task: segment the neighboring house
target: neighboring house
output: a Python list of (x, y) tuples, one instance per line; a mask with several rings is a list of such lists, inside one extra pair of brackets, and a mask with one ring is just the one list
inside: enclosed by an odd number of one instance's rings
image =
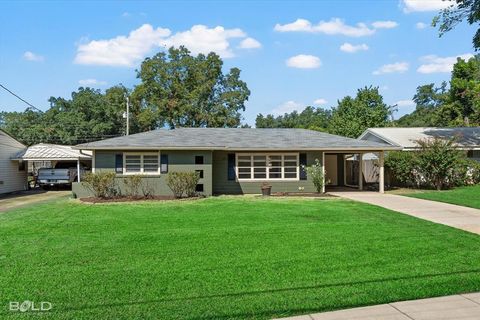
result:
[[(315, 159), (319, 159), (327, 169), (327, 179), (334, 185), (342, 185), (344, 170), (345, 157), (354, 154), (361, 154), (371, 152), (378, 152), (383, 155), (384, 151), (399, 150), (399, 147), (383, 143), (358, 140), (305, 129), (263, 129), (241, 128), (181, 128), (172, 130), (161, 129), (148, 132), (114, 138), (78, 145), (77, 149), (93, 151), (92, 160), (92, 172), (108, 171), (117, 173), (118, 179), (135, 173), (145, 176), (144, 182), (154, 189), (156, 195), (172, 195), (165, 178), (169, 172), (180, 171), (198, 171), (201, 178), (196, 190), (206, 195), (219, 194), (233, 194), (260, 193), (262, 183), (267, 182), (272, 186), (272, 192), (315, 192), (314, 184), (301, 167), (315, 164)], [(72, 189), (80, 198), (89, 194), (81, 184), (75, 183)], [(358, 186), (362, 188), (362, 179)]]
[(21, 162), (13, 161), (11, 158), (15, 156), (19, 151), (23, 150), (27, 147), (15, 139), (4, 131), (0, 129), (0, 194), (8, 193), (17, 191), (26, 190), (28, 185), (27, 182), (27, 170), (25, 162)]
[(462, 127), (446, 128), (424, 127), (403, 128), (393, 127), (391, 128), (369, 128), (358, 138), (359, 140), (383, 143), (386, 143), (392, 146), (399, 146), (405, 151), (411, 151), (418, 150), (417, 140), (428, 139), (437, 137), (444, 139), (450, 139), (454, 137), (457, 139), (456, 144), (457, 148), (465, 151), (468, 157), (475, 160), (480, 161), (480, 127)]

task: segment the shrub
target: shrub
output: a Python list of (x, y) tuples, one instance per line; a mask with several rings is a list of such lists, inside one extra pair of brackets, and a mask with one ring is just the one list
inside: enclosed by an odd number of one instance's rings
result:
[(304, 167), (305, 171), (306, 171), (308, 176), (311, 178), (317, 192), (320, 193), (323, 191), (324, 181), (324, 174), (325, 176), (324, 170), (321, 163), (318, 159), (315, 159), (315, 163), (312, 165), (308, 167)]
[(124, 178), (124, 182), (127, 193), (128, 196), (135, 197), (139, 196), (140, 192), (141, 184), (142, 186), (143, 177), (140, 175), (130, 175)]
[(82, 184), (84, 186), (88, 189), (93, 193), (95, 197), (102, 198), (110, 198), (116, 195), (117, 191), (116, 189), (115, 176), (115, 172), (100, 172), (98, 173), (87, 173), (83, 179)]
[(196, 186), (200, 178), (198, 172), (170, 172), (167, 177), (167, 184), (172, 191), (175, 197), (178, 198), (182, 197), (184, 193), (188, 197), (194, 196), (196, 192)]
[(451, 139), (447, 140), (439, 138), (429, 139), (417, 140), (420, 150), (417, 155), (417, 163), (419, 171), (425, 179), (426, 183), (434, 187), (438, 190), (445, 188), (449, 188), (459, 182), (456, 178), (457, 173), (462, 167), (461, 160), (465, 157), (463, 153), (455, 148), (455, 139)]
[(385, 167), (388, 168), (398, 182), (409, 185), (414, 185), (419, 186), (420, 182), (417, 171), (418, 169), (416, 154), (415, 152), (395, 151), (388, 153), (385, 159)]
[(188, 197), (192, 197), (196, 195), (196, 187), (200, 179), (200, 176), (198, 172), (187, 172), (184, 174), (185, 192)]

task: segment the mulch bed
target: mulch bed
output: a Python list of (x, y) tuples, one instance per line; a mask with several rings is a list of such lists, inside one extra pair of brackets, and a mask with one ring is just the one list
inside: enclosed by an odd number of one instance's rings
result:
[(291, 196), (292, 197), (306, 197), (325, 198), (329, 198), (336, 197), (327, 193), (317, 193), (297, 192), (276, 192), (271, 194), (272, 197), (287, 197)]
[(197, 200), (203, 197), (176, 198), (171, 196), (153, 196), (148, 198), (142, 197), (126, 197), (104, 198), (91, 197), (83, 198), (78, 199), (83, 202), (90, 203), (105, 203), (126, 202), (131, 202), (150, 201), (154, 200), (159, 201), (176, 201), (193, 200)]

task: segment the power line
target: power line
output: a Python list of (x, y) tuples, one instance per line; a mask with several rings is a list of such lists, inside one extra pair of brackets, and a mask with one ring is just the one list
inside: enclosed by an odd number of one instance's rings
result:
[(4, 86), (5, 85), (0, 84), (0, 87), (7, 91), (9, 93), (17, 98), (31, 107), (37, 110), (38, 111), (42, 112), (43, 111), (36, 107), (35, 106), (19, 96)]

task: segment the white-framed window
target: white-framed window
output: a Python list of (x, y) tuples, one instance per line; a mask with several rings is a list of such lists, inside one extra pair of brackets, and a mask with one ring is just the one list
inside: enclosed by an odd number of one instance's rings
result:
[(246, 154), (248, 153), (237, 153), (236, 156), (236, 167), (235, 167), (237, 179), (241, 181), (272, 180), (299, 180), (300, 173), (299, 166), (299, 153), (287, 153), (283, 154), (277, 153), (270, 154), (256, 153)]
[(160, 174), (160, 155), (158, 152), (140, 153), (129, 152), (123, 154), (123, 174)]

